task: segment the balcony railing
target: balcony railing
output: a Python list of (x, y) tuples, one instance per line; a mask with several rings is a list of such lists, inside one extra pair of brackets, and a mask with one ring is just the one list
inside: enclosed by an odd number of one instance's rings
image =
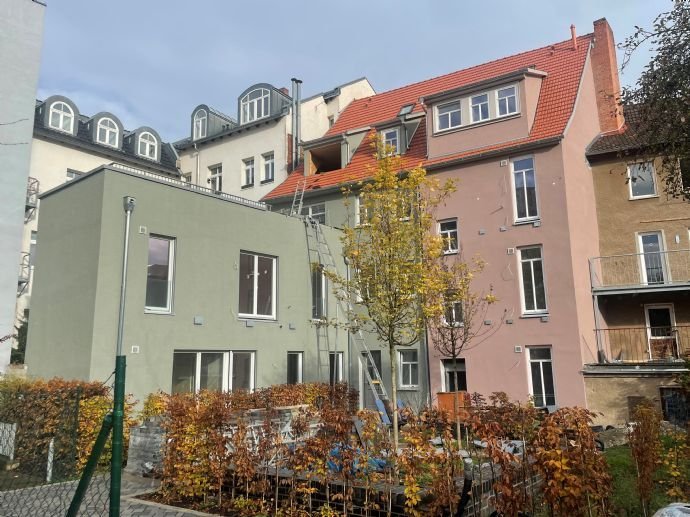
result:
[(690, 284), (690, 249), (616, 255), (610, 256), (594, 257), (589, 260), (590, 268), (591, 284), (593, 289), (610, 288), (636, 288), (659, 287), (686, 284)]
[(637, 327), (602, 329), (596, 329), (597, 337), (600, 349), (599, 363), (648, 363), (652, 362), (663, 363), (681, 361), (685, 358), (690, 356), (690, 326), (668, 326), (664, 327)]

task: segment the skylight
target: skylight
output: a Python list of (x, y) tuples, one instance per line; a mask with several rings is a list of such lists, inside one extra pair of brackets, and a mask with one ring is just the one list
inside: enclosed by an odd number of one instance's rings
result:
[(401, 107), (399, 114), (398, 112), (398, 116), (403, 116), (408, 114), (411, 113), (414, 107), (414, 104), (408, 104)]

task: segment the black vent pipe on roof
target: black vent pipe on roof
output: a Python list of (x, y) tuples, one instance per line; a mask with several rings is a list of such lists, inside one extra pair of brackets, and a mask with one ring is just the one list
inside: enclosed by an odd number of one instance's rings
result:
[(301, 144), (300, 136), (301, 116), (301, 87), (302, 81), (296, 78), (292, 78), (293, 94), (293, 148), (292, 152), (293, 160), (292, 167), (293, 165), (293, 170), (298, 167), (300, 155), (299, 152), (299, 147)]

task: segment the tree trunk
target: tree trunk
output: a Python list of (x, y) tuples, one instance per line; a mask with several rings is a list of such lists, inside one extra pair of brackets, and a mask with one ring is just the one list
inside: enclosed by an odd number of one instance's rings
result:
[(458, 443), (461, 445), (462, 444), (461, 437), (461, 427), (459, 413), (459, 388), (457, 366), (457, 356), (455, 353), (452, 358), (453, 362), (454, 389), (453, 406), (454, 413), (456, 424), (456, 430)]
[(398, 446), (399, 441), (398, 434), (398, 422), (397, 393), (397, 362), (396, 357), (397, 351), (393, 343), (389, 343), (389, 353), (391, 365), (391, 402), (393, 420), (392, 424), (393, 428), (393, 441), (394, 455), (397, 456)]

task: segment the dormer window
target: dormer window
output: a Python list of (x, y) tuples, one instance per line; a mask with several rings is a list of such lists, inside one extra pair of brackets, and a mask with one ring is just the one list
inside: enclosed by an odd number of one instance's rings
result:
[(200, 109), (202, 110), (197, 111), (194, 117), (194, 126), (193, 133), (194, 140), (205, 138), (207, 134), (207, 130), (208, 116), (206, 110)]
[(381, 131), (381, 135), (382, 143), (387, 154), (392, 155), (398, 154), (399, 150), (398, 144), (399, 140), (399, 132), (398, 128), (393, 128)]
[(460, 100), (455, 101), (440, 105), (436, 107), (437, 131), (442, 131), (458, 127), (461, 125), (461, 104)]
[(69, 133), (73, 133), (74, 117), (73, 111), (67, 103), (58, 101), (53, 103), (50, 108), (49, 124), (51, 128)]
[(484, 121), (489, 119), (489, 98), (487, 93), (478, 95), (471, 97), (471, 114), (473, 123)]
[(511, 86), (506, 88), (500, 89), (497, 92), (498, 116), (506, 116), (512, 114), (517, 113), (517, 103), (516, 86)]
[(156, 160), (157, 154), (157, 150), (158, 142), (155, 136), (148, 132), (144, 132), (139, 136), (138, 145), (138, 153), (139, 155), (152, 160)]
[(98, 121), (97, 132), (97, 142), (106, 145), (114, 147), (118, 147), (118, 126), (111, 118), (102, 118)]
[(268, 116), (270, 111), (270, 93), (268, 89), (260, 88), (250, 92), (241, 99), (241, 119), (242, 125)]

